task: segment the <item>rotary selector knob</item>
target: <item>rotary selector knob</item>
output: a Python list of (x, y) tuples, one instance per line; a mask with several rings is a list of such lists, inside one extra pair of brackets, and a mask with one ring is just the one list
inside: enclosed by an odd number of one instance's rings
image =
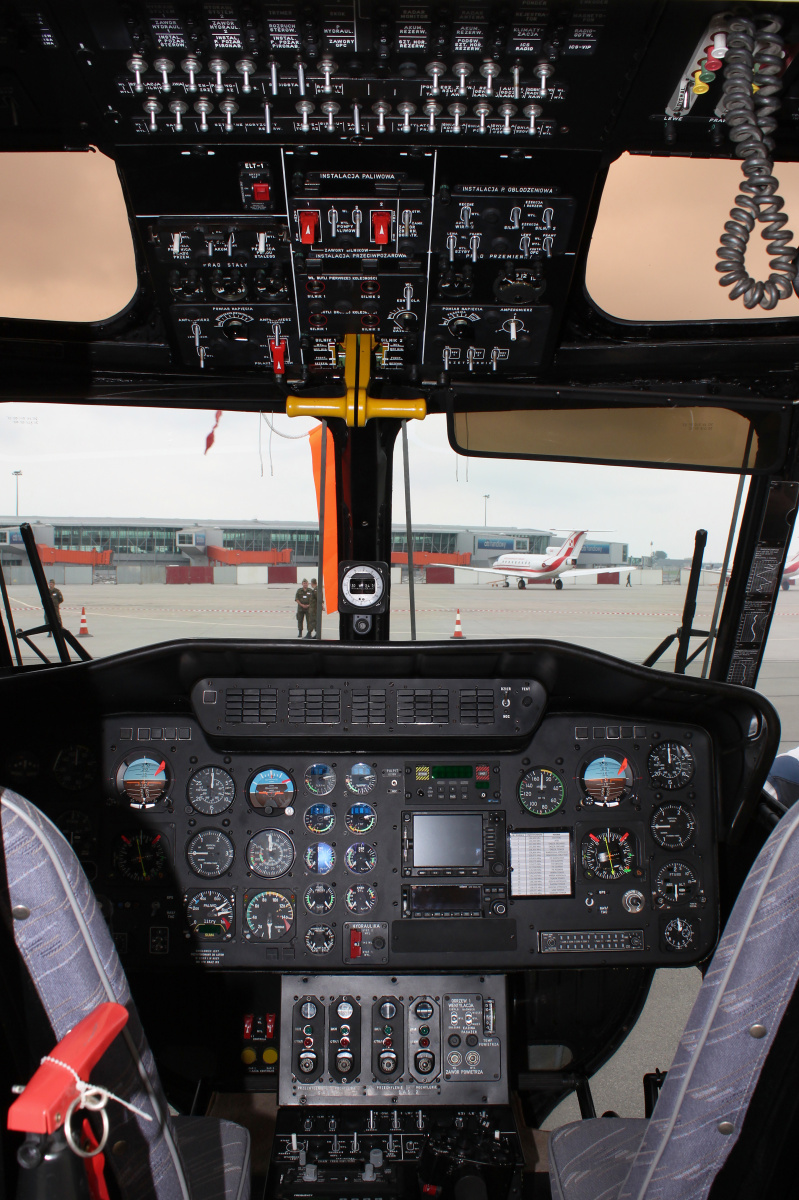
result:
[(317, 1057), (315, 1053), (311, 1051), (305, 1051), (299, 1055), (299, 1068), (302, 1073), (309, 1074), (313, 1072), (316, 1067)]
[(347, 1074), (352, 1070), (353, 1064), (353, 1057), (351, 1052), (347, 1050), (340, 1050), (336, 1056), (336, 1069), (342, 1074)]
[(394, 1072), (397, 1066), (397, 1055), (392, 1051), (384, 1051), (379, 1054), (378, 1062), (379, 1070), (385, 1074), (390, 1074)]
[(644, 910), (645, 902), (645, 897), (640, 891), (633, 889), (623, 894), (622, 901), (623, 906), (627, 912), (637, 914)]

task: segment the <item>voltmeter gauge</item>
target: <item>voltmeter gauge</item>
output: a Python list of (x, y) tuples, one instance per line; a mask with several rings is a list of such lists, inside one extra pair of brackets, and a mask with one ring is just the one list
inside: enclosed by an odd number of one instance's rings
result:
[(691, 946), (694, 940), (694, 929), (692, 923), (683, 917), (675, 917), (666, 924), (663, 931), (664, 940), (674, 950), (686, 950)]
[(319, 924), (311, 926), (307, 931), (304, 939), (307, 949), (313, 954), (323, 954), (328, 953), (334, 948), (335, 940), (334, 932), (329, 926)]
[(548, 767), (533, 767), (522, 776), (518, 786), (518, 797), (522, 807), (533, 816), (550, 816), (559, 810), (565, 799), (565, 786), (559, 776)]
[(157, 883), (165, 877), (168, 863), (168, 851), (165, 839), (160, 833), (151, 833), (139, 830), (119, 834), (114, 850), (113, 863), (118, 872), (126, 878), (134, 882), (145, 884)]
[(620, 758), (610, 753), (603, 753), (590, 758), (584, 765), (580, 773), (580, 783), (585, 796), (585, 803), (613, 808), (632, 795), (635, 778), (633, 770), (627, 757)]
[(306, 849), (304, 855), (304, 861), (307, 868), (316, 874), (325, 875), (330, 873), (335, 865), (336, 857), (335, 851), (332, 845), (326, 842), (319, 842), (309, 845)]
[(249, 868), (262, 877), (275, 878), (288, 872), (294, 862), (294, 846), (289, 836), (281, 830), (270, 829), (259, 832), (249, 841), (246, 852), (246, 857)]
[(152, 809), (167, 793), (171, 780), (171, 776), (164, 759), (144, 754), (133, 754), (126, 757), (116, 771), (116, 786), (119, 793), (127, 798), (130, 807), (138, 809)]
[(661, 847), (669, 849), (682, 849), (691, 841), (696, 829), (696, 821), (692, 812), (681, 804), (666, 804), (658, 807), (652, 814), (650, 826), (654, 839)]
[(334, 889), (330, 885), (323, 883), (318, 883), (310, 885), (304, 895), (304, 903), (307, 910), (311, 913), (320, 916), (325, 915), (334, 909), (336, 897)]
[(347, 868), (354, 873), (367, 873), (373, 870), (377, 864), (377, 853), (375, 849), (366, 843), (360, 842), (349, 846), (345, 855), (345, 860)]
[(377, 776), (375, 770), (367, 763), (360, 762), (355, 764), (345, 776), (345, 782), (348, 789), (355, 794), (362, 795), (370, 793), (375, 787), (377, 783)]
[(692, 869), (686, 863), (679, 861), (672, 861), (662, 866), (656, 877), (656, 891), (663, 901), (673, 904), (687, 902), (693, 897), (698, 888), (698, 880)]
[(693, 778), (695, 766), (693, 754), (686, 746), (676, 742), (663, 742), (652, 749), (648, 758), (648, 767), (653, 787), (674, 790), (685, 787)]
[(346, 815), (345, 822), (348, 830), (355, 835), (368, 833), (377, 823), (377, 812), (369, 803), (361, 802), (350, 806)]
[(268, 941), (283, 940), (291, 934), (295, 917), (294, 907), (291, 899), (284, 894), (274, 891), (262, 891), (245, 898), (245, 937)]
[(634, 838), (629, 830), (618, 828), (608, 828), (589, 831), (582, 842), (581, 855), (582, 865), (587, 877), (594, 877), (604, 880), (620, 880), (630, 875), (636, 865), (637, 858)]
[(311, 805), (305, 812), (304, 823), (309, 832), (316, 834), (325, 834), (331, 831), (335, 824), (335, 811), (326, 803), (319, 803)]
[(202, 768), (194, 773), (190, 778), (187, 785), (187, 798), (194, 810), (206, 815), (217, 815), (227, 810), (234, 801), (236, 788), (233, 777), (226, 771), (219, 767), (212, 766)]
[(352, 913), (359, 915), (363, 915), (371, 911), (377, 903), (378, 897), (377, 889), (373, 885), (363, 883), (350, 886), (346, 891), (344, 900), (346, 908)]
[(277, 809), (285, 809), (293, 805), (295, 788), (292, 778), (286, 771), (278, 767), (266, 767), (256, 773), (250, 780), (247, 786), (247, 796), (250, 806), (257, 811)]
[(235, 855), (234, 845), (230, 838), (220, 830), (212, 829), (198, 831), (190, 840), (186, 848), (186, 855), (190, 868), (194, 874), (204, 878), (217, 878), (229, 870), (233, 863)]
[(336, 773), (332, 767), (324, 763), (315, 763), (307, 767), (304, 776), (304, 781), (307, 788), (311, 793), (317, 796), (327, 796), (334, 790), (337, 780)]
[(228, 940), (233, 936), (234, 916), (234, 906), (232, 894), (213, 889), (209, 889), (191, 894), (187, 899), (186, 914), (189, 926), (199, 939), (211, 941)]

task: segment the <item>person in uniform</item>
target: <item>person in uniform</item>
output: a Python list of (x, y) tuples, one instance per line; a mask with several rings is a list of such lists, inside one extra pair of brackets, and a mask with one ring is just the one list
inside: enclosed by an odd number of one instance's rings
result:
[(318, 593), (317, 586), (317, 580), (312, 577), (311, 584), (310, 599), (308, 613), (308, 631), (305, 638), (313, 638), (317, 636)]
[[(53, 579), (48, 579), (48, 589), (55, 608), (56, 616), (59, 625), (62, 625), (60, 609), (64, 598), (62, 592), (56, 587)], [(52, 637), (51, 631), (47, 637)]]
[(306, 622), (308, 630), (308, 636), (310, 636), (310, 619), (309, 610), (311, 598), (311, 592), (309, 588), (307, 579), (303, 579), (301, 587), (296, 590), (295, 599), (297, 610), (298, 637), (302, 637), (303, 629), (303, 622)]

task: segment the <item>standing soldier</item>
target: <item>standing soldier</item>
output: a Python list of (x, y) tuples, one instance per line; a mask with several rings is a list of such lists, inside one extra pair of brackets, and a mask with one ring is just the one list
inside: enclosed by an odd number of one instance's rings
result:
[(302, 580), (302, 586), (296, 590), (295, 599), (297, 610), (298, 637), (302, 637), (303, 629), (303, 621), (306, 621), (308, 628), (308, 636), (310, 636), (310, 615), (309, 611), (311, 596), (311, 592), (308, 586), (307, 578)]
[[(59, 625), (62, 625), (60, 609), (64, 598), (62, 592), (56, 587), (53, 579), (48, 579), (48, 589), (55, 608), (56, 616)], [(52, 631), (47, 635), (52, 638)]]
[(317, 636), (318, 591), (316, 578), (311, 578), (311, 585), (310, 600), (308, 614), (308, 629), (307, 638), (313, 638)]

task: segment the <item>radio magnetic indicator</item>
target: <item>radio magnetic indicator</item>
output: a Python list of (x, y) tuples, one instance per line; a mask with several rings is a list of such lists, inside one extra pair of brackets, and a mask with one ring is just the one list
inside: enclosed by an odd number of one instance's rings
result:
[(115, 868), (126, 878), (136, 883), (149, 884), (158, 882), (165, 877), (168, 863), (168, 850), (166, 842), (162, 834), (137, 830), (119, 834), (115, 847), (113, 859)]
[(629, 830), (618, 828), (606, 828), (589, 831), (583, 840), (581, 850), (582, 866), (587, 876), (609, 881), (623, 879), (632, 872), (636, 864), (636, 854), (635, 839)]
[(565, 786), (559, 776), (548, 767), (533, 767), (522, 776), (518, 786), (518, 797), (521, 804), (532, 816), (550, 816), (560, 809), (565, 799)]

